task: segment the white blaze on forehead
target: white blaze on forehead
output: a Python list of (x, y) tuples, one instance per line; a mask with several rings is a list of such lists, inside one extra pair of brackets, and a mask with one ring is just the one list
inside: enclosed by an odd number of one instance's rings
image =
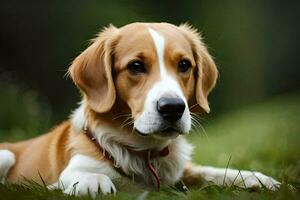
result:
[(160, 73), (160, 80), (153, 85), (152, 87), (152, 91), (149, 91), (148, 97), (149, 95), (150, 97), (152, 93), (152, 96), (156, 97), (162, 94), (163, 93), (173, 93), (173, 95), (181, 97), (185, 102), (185, 99), (182, 91), (180, 86), (175, 78), (168, 74), (166, 68), (164, 61), (165, 40), (163, 36), (161, 35), (156, 31), (151, 28), (148, 28), (156, 49), (157, 56)]
[(167, 73), (165, 68), (164, 61), (164, 50), (165, 42), (164, 38), (155, 31), (153, 29), (149, 28), (149, 31), (151, 35), (155, 45), (158, 58), (160, 71), (160, 74), (162, 78), (166, 76)]

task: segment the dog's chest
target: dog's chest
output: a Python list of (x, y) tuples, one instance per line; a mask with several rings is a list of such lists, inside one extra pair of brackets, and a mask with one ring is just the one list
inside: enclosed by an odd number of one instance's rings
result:
[(157, 179), (154, 174), (149, 167), (149, 161), (153, 169), (155, 170), (163, 184), (173, 184), (177, 182), (181, 178), (183, 171), (184, 166), (187, 162), (191, 160), (192, 147), (184, 138), (180, 138), (173, 143), (169, 147), (169, 154), (163, 157), (158, 157), (147, 161), (145, 159), (135, 155), (132, 155), (130, 152), (123, 149), (119, 149), (119, 153), (117, 155), (118, 150), (111, 153), (114, 158), (114, 163), (113, 167), (118, 171), (122, 171), (121, 175), (124, 175), (134, 181), (148, 186), (152, 186), (157, 184)]

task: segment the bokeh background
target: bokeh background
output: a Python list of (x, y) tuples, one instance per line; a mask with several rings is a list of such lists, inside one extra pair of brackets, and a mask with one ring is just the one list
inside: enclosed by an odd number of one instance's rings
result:
[(217, 86), (210, 96), (212, 113), (199, 119), (203, 127), (196, 130), (191, 139), (196, 146), (195, 161), (225, 167), (231, 155), (230, 166), (241, 168), (260, 170), (281, 179), (285, 177), (299, 184), (300, 170), (300, 156), (299, 152), (300, 138), (300, 48), (300, 1), (264, 1), (242, 0), (215, 1), (191, 0), (184, 1), (174, 0), (154, 0), (150, 1), (134, 0), (119, 1), (113, 0), (107, 1), (85, 0), (80, 1), (0, 0), (0, 141), (14, 141), (35, 136), (47, 131), (54, 125), (67, 118), (72, 110), (77, 107), (80, 95), (70, 79), (66, 78), (65, 74), (70, 63), (88, 45), (88, 41), (103, 27), (111, 23), (118, 27), (133, 22), (168, 22), (176, 24), (188, 22), (202, 32), (205, 41), (219, 68), (220, 76)]

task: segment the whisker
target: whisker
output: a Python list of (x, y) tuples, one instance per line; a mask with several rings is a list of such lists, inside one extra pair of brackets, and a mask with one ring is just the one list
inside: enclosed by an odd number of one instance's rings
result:
[(188, 108), (191, 109), (198, 105), (197, 103), (193, 105)]
[(123, 122), (121, 125), (125, 123), (129, 120), (134, 119), (131, 117), (127, 117)]
[(194, 125), (195, 129), (199, 128), (200, 126), (200, 128), (206, 137), (208, 138), (207, 132), (206, 131), (200, 121), (199, 117), (197, 115), (193, 114), (192, 113), (191, 118), (193, 123), (196, 123)]
[(193, 116), (197, 119), (202, 122), (208, 123), (208, 121), (204, 118), (199, 115), (202, 113), (197, 113), (191, 112), (192, 117)]
[[(194, 119), (192, 120), (194, 128), (196, 131), (199, 129), (200, 125), (198, 121)], [(198, 133), (198, 132), (197, 131), (197, 133)]]
[(200, 127), (202, 131), (206, 137), (207, 139), (208, 137), (207, 132), (206, 131), (202, 125), (200, 123)]
[(122, 117), (128, 117), (132, 115), (129, 113), (125, 114), (118, 114), (112, 117), (114, 118), (111, 120), (115, 120)]
[[(191, 112), (190, 110), (190, 114), (195, 117), (200, 121), (202, 121), (206, 123), (209, 122), (204, 118), (200, 116), (204, 113), (198, 112)], [(197, 103), (193, 105), (188, 108), (191, 109), (198, 105)]]
[(199, 122), (191, 116), (192, 124), (193, 128), (196, 129), (198, 128), (198, 124)]
[(200, 120), (198, 119), (196, 118), (198, 117), (192, 116), (191, 115), (192, 120), (197, 124), (200, 125)]
[(131, 117), (127, 117), (127, 119), (125, 119), (121, 125), (121, 129), (122, 129), (127, 126), (130, 125), (132, 125), (134, 123), (134, 119), (130, 116)]
[(131, 125), (135, 122), (132, 120), (128, 122), (121, 126), (121, 130), (122, 129), (127, 126), (130, 125)]

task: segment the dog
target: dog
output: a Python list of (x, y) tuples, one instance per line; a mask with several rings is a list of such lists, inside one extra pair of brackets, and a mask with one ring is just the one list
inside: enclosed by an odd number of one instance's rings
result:
[(88, 48), (81, 53), (72, 63), (68, 71), (73, 81), (82, 93), (82, 100), (79, 107), (74, 111), (69, 120), (62, 123), (46, 134), (30, 140), (13, 143), (0, 143), (0, 182), (22, 182), (24, 178), (41, 183), (41, 179), (51, 187), (64, 186), (63, 191), (68, 194), (83, 195), (89, 193), (96, 195), (99, 191), (103, 194), (109, 194), (117, 191), (113, 181), (118, 178), (134, 179), (134, 182), (143, 186), (159, 190), (160, 184), (173, 185), (180, 180), (190, 184), (199, 179), (217, 184), (235, 185), (247, 188), (265, 187), (272, 190), (277, 188), (280, 183), (272, 178), (258, 172), (245, 171), (196, 165), (191, 162), (193, 147), (184, 137), (191, 130), (192, 120), (191, 113), (193, 109), (205, 113), (210, 113), (208, 95), (215, 86), (218, 75), (218, 70), (203, 41), (199, 32), (188, 24), (177, 26), (167, 23), (134, 23), (118, 28), (111, 25), (103, 29)]

